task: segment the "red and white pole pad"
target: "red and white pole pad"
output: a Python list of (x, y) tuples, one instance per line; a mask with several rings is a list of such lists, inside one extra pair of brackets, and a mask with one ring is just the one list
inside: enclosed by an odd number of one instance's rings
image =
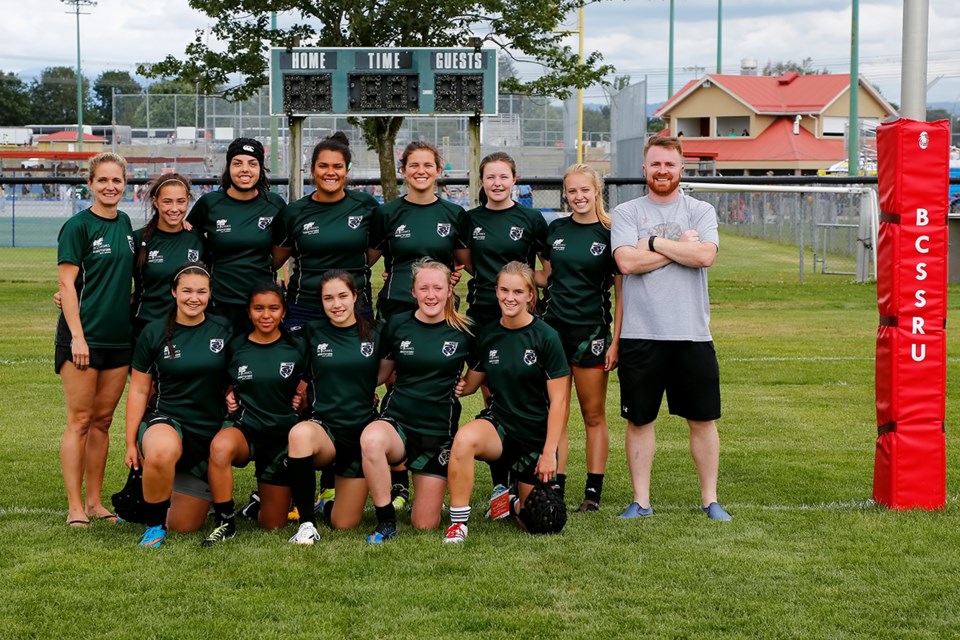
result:
[(876, 447), (873, 497), (876, 502), (895, 509), (937, 509), (946, 506), (946, 466), (944, 426), (946, 382), (946, 333), (948, 257), (948, 200), (950, 129), (948, 120), (929, 123), (901, 119), (877, 128), (880, 217), (877, 274), (879, 321), (876, 354), (876, 399), (878, 434)]

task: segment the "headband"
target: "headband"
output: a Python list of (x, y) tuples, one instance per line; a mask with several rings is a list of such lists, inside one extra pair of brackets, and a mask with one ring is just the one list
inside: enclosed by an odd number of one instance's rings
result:
[(202, 266), (198, 265), (190, 265), (182, 269), (176, 273), (173, 279), (175, 283), (179, 277), (186, 272), (191, 269), (197, 269), (199, 270), (210, 279), (212, 279), (209, 272)]

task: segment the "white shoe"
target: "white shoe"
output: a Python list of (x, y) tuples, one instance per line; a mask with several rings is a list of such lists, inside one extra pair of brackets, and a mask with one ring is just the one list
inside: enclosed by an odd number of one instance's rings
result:
[(305, 522), (300, 525), (296, 534), (289, 539), (290, 543), (306, 545), (312, 545), (321, 538), (312, 522)]
[(468, 534), (468, 528), (466, 524), (462, 523), (453, 523), (446, 531), (443, 542), (446, 543), (463, 543)]

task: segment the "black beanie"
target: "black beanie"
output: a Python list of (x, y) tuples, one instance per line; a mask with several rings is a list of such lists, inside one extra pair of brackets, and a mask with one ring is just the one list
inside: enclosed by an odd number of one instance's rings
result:
[(226, 161), (228, 166), (235, 156), (242, 155), (247, 155), (256, 158), (261, 166), (264, 164), (265, 154), (263, 146), (259, 141), (249, 138), (237, 138), (231, 142), (227, 150)]

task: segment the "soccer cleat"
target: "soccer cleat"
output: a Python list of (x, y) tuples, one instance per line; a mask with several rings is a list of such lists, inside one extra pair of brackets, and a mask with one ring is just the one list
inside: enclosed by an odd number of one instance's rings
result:
[(207, 548), (211, 547), (218, 543), (237, 536), (236, 526), (233, 520), (228, 520), (217, 526), (207, 537), (201, 544), (202, 547)]
[(454, 523), (449, 527), (448, 527), (445, 533), (443, 541), (445, 543), (463, 543), (468, 534), (468, 526), (464, 523)]
[(488, 517), (494, 520), (506, 518), (510, 515), (510, 496), (508, 488), (501, 484), (497, 484), (494, 488), (489, 501)]
[(638, 518), (650, 516), (654, 514), (652, 507), (642, 507), (636, 502), (630, 504), (627, 508), (619, 517), (626, 519)]
[(599, 511), (600, 507), (599, 502), (594, 500), (585, 498), (581, 504), (576, 511), (578, 513), (584, 513), (595, 512)]
[(395, 537), (397, 534), (397, 527), (395, 521), (386, 521), (388, 522), (379, 523), (373, 532), (367, 536), (366, 541), (371, 544), (380, 544)]
[(253, 520), (259, 519), (258, 518), (260, 507), (260, 499), (258, 491), (255, 491), (251, 493), (249, 502), (239, 510), (239, 515), (245, 518)]
[(324, 505), (328, 502), (331, 502), (335, 500), (335, 489), (331, 488), (322, 491), (318, 497), (314, 507), (314, 512), (319, 513), (323, 512)]
[(403, 510), (407, 507), (409, 500), (409, 489), (400, 484), (394, 484), (391, 490), (391, 498), (395, 511), (399, 512)]
[(709, 519), (721, 521), (732, 521), (732, 516), (717, 502), (712, 502), (706, 507), (701, 507), (701, 510), (706, 513)]
[(313, 522), (305, 522), (300, 525), (296, 534), (289, 539), (290, 543), (305, 545), (312, 545), (321, 538)]
[(155, 548), (159, 547), (164, 543), (167, 533), (165, 527), (161, 526), (150, 526), (145, 532), (139, 544), (144, 547)]

